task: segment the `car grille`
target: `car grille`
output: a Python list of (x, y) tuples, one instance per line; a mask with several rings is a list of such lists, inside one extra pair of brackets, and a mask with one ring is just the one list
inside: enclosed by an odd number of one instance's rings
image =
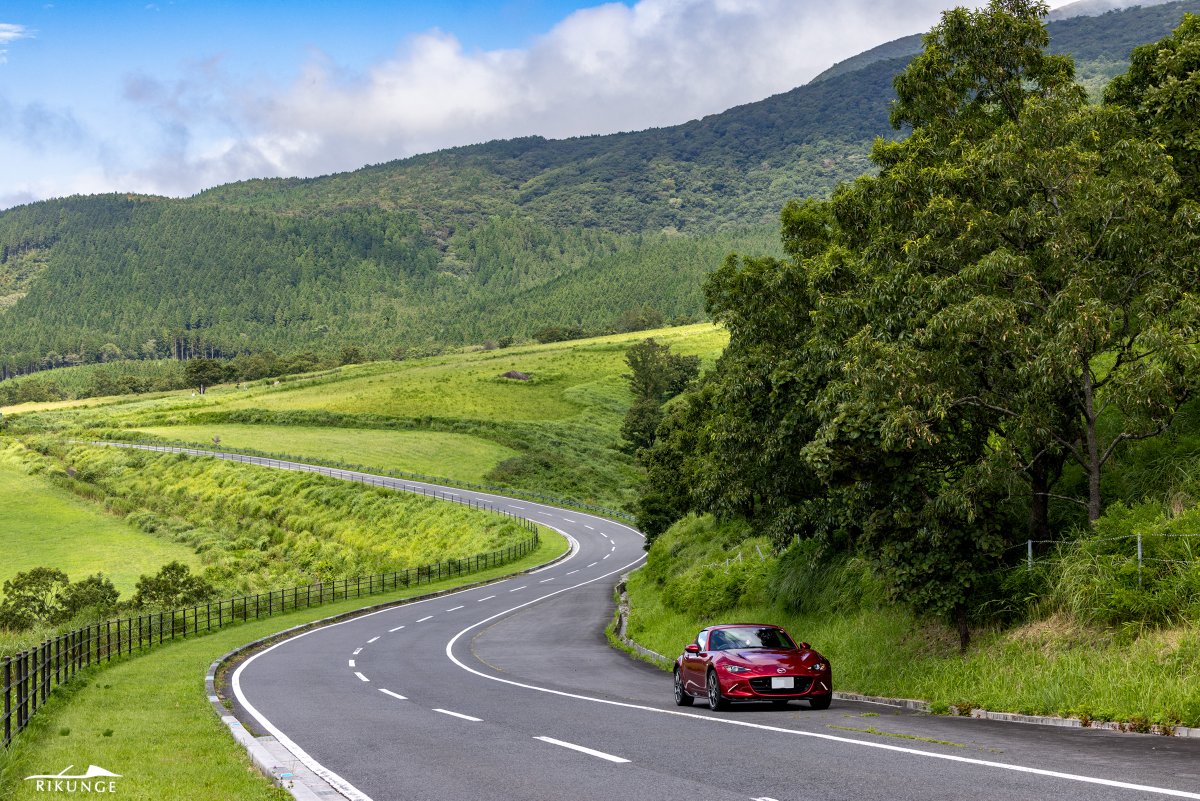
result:
[(771, 689), (771, 677), (759, 677), (750, 679), (749, 683), (752, 689), (757, 693), (765, 695), (794, 695), (804, 693), (810, 689), (812, 682), (812, 677), (794, 676), (794, 689)]

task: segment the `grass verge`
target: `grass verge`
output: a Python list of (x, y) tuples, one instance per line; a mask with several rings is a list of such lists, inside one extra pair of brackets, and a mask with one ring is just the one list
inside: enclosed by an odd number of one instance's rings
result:
[[(204, 693), (204, 674), (212, 661), (234, 648), (277, 631), (365, 606), (363, 599), (354, 599), (237, 626), (197, 638), (168, 644), (145, 656), (126, 659), (81, 675), (78, 681), (58, 691), (8, 752), (0, 752), (0, 798), (19, 800), (46, 797), (21, 780), (25, 775), (55, 773), (72, 764), (78, 769), (94, 763), (122, 776), (118, 783), (119, 796), (130, 801), (248, 801), (289, 799), (290, 795), (273, 785), (253, 768), (244, 750), (237, 745), (213, 713)], [(371, 597), (368, 603), (372, 606), (506, 575), (540, 565), (564, 553), (568, 545), (560, 536), (543, 531), (541, 548), (521, 561), (459, 579)]]
[[(702, 540), (734, 550), (742, 544), (716, 541), (730, 534), (729, 528), (694, 520), (678, 526), (655, 541), (647, 568), (633, 573), (626, 585), (631, 609), (627, 633), (638, 644), (672, 658), (706, 625), (724, 621), (753, 621), (783, 625), (794, 637), (810, 642), (831, 660), (836, 689), (872, 695), (927, 700), (936, 712), (976, 708), (1033, 715), (1075, 717), (1083, 721), (1118, 721), (1135, 731), (1149, 730), (1150, 724), (1200, 726), (1200, 697), (1194, 680), (1200, 667), (1200, 628), (1194, 624), (1165, 628), (1120, 629), (1086, 625), (1060, 614), (1014, 628), (977, 630), (967, 655), (959, 655), (957, 634), (951, 627), (917, 616), (903, 606), (850, 600), (840, 609), (824, 608), (802, 613), (768, 600), (770, 594), (753, 590), (758, 576), (772, 576), (769, 570), (749, 575), (741, 586), (749, 589), (730, 605), (695, 611), (727, 581), (740, 577), (735, 564), (696, 572), (695, 561), (719, 562), (714, 548), (705, 549)], [(873, 594), (863, 586), (843, 588), (846, 599), (862, 599)], [(702, 598), (690, 599), (687, 588), (700, 583), (708, 590)], [(816, 579), (828, 583), (836, 578), (826, 576)]]

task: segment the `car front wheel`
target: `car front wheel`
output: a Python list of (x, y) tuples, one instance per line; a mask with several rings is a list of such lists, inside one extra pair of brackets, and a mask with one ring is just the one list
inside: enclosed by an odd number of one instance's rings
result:
[(829, 708), (831, 701), (831, 694), (827, 694), (825, 695), (813, 696), (809, 698), (810, 707), (815, 710), (824, 710)]
[(676, 706), (693, 706), (694, 698), (684, 688), (680, 672), (677, 668), (674, 672), (674, 694)]
[(714, 711), (721, 710), (728, 707), (728, 701), (724, 699), (721, 692), (718, 678), (715, 671), (710, 670), (707, 675), (706, 685), (706, 689), (709, 708)]

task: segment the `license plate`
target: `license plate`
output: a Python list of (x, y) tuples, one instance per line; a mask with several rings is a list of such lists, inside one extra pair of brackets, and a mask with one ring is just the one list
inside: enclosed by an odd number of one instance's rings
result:
[(794, 677), (771, 677), (771, 689), (794, 689)]

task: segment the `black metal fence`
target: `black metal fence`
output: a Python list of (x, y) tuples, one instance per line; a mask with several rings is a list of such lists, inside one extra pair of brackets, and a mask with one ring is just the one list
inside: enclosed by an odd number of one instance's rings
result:
[(21, 653), (0, 659), (0, 692), (3, 697), (3, 745), (6, 749), (16, 735), (26, 728), (34, 714), (46, 703), (53, 689), (70, 681), (81, 670), (179, 638), (198, 635), (238, 623), (345, 599), (356, 598), (466, 575), (510, 562), (535, 551), (539, 542), (536, 525), (523, 520), (533, 535), (519, 544), (485, 554), (386, 573), (323, 582), (201, 604), (187, 608), (149, 613), (104, 621), (63, 633)]

